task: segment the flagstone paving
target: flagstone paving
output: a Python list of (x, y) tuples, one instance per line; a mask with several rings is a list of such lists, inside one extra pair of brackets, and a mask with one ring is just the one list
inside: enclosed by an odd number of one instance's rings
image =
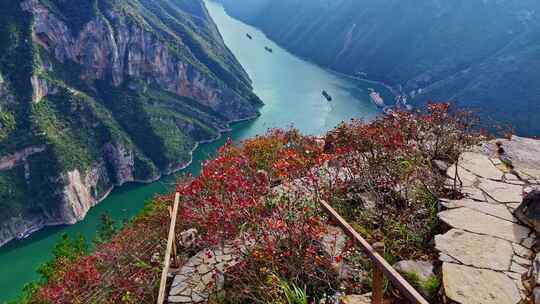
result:
[[(441, 270), (443, 291), (449, 302), (465, 304), (517, 304), (522, 302), (531, 294), (533, 286), (527, 290), (525, 286), (532, 271), (540, 268), (540, 262), (536, 262), (534, 249), (537, 237), (534, 231), (519, 221), (513, 214), (520, 204), (525, 194), (540, 187), (540, 141), (518, 138), (501, 141), (504, 154), (498, 154), (495, 140), (469, 152), (463, 153), (457, 165), (450, 166), (447, 171), (448, 179), (446, 184), (450, 186), (454, 184), (453, 178), (457, 172), (465, 198), (458, 200), (444, 200), (440, 202), (441, 210), (437, 217), (447, 226), (448, 232), (435, 236), (435, 246), (439, 253), (439, 259), (442, 264)], [(203, 250), (189, 260), (175, 273), (168, 299), (168, 303), (201, 303), (206, 301), (214, 288), (220, 288), (223, 283), (223, 272), (241, 259), (230, 246), (226, 247)], [(334, 240), (339, 248), (345, 239), (334, 230), (330, 229), (333, 233), (325, 238)], [(301, 188), (307, 186), (301, 182), (294, 188)], [(513, 169), (507, 167), (511, 162)]]
[[(449, 179), (453, 178), (457, 172), (464, 187), (464, 198), (460, 200), (445, 200), (440, 203), (442, 210), (438, 215), (440, 220), (449, 227), (449, 231), (435, 237), (435, 247), (440, 253), (439, 259), (442, 263), (442, 279), (445, 296), (453, 302), (465, 304), (485, 304), (489, 303), (516, 304), (525, 301), (530, 292), (525, 287), (524, 280), (530, 272), (535, 254), (531, 249), (536, 241), (536, 233), (520, 222), (512, 213), (519, 206), (525, 194), (535, 187), (540, 170), (540, 145), (538, 141), (517, 138), (511, 141), (501, 141), (504, 154), (497, 153), (498, 148), (495, 141), (486, 144), (472, 152), (463, 153), (457, 166), (451, 166), (447, 172)], [(454, 180), (449, 180), (446, 184), (451, 185)], [(507, 164), (512, 164), (513, 168), (509, 168)]]

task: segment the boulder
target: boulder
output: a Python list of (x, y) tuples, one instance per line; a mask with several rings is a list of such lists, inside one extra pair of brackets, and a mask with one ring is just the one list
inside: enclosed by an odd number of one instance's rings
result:
[(435, 297), (438, 291), (439, 283), (438, 277), (434, 274), (434, 267), (431, 262), (421, 261), (404, 260), (396, 263), (393, 267), (413, 285), (423, 296), (427, 298), (431, 298)]
[(526, 224), (532, 228), (538, 233), (540, 233), (540, 191), (536, 190), (527, 194), (523, 200), (520, 206), (516, 209), (514, 213), (517, 218), (522, 222)]
[(508, 160), (512, 162), (514, 169), (518, 172), (521, 177), (529, 180), (540, 179), (540, 158), (537, 156), (540, 155), (540, 141), (533, 139), (513, 136), (511, 140), (500, 140), (504, 152), (503, 156)]
[(434, 160), (433, 163), (437, 169), (444, 173), (444, 172), (448, 172), (447, 171), (451, 165), (451, 164), (448, 163), (442, 160)]
[(342, 304), (370, 304), (371, 302), (371, 293), (367, 293), (369, 294), (359, 295), (348, 295), (341, 297), (339, 303)]
[(191, 228), (180, 233), (180, 245), (184, 247), (185, 248), (191, 248), (194, 244), (197, 238), (197, 234), (198, 232), (195, 228)]
[(533, 291), (532, 298), (534, 304), (540, 304), (540, 287), (536, 287)]
[(322, 247), (324, 251), (332, 261), (332, 268), (340, 275), (340, 279), (344, 279), (347, 275), (347, 271), (348, 267), (345, 264), (342, 259), (336, 259), (341, 256), (346, 245), (347, 238), (343, 230), (338, 227), (332, 226), (328, 226), (326, 233), (322, 236), (321, 243)]

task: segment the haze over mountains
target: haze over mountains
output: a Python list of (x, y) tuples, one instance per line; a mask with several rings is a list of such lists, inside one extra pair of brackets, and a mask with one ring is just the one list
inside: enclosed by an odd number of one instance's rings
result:
[(382, 81), (402, 90), (410, 97), (409, 102), (417, 106), (429, 100), (452, 101), (459, 105), (478, 109), (489, 124), (495, 121), (512, 123), (519, 133), (532, 136), (540, 134), (540, 67), (540, 2), (532, 0), (463, 0), (449, 1), (421, 0), (412, 2), (395, 0), (257, 0), (246, 1), (236, 0), (221, 0), (230, 14), (262, 29), (268, 36), (294, 53), (341, 72), (359, 75), (366, 72), (368, 78)]
[[(198, 142), (214, 139), (233, 121), (256, 117), (261, 101), (253, 94), (249, 77), (228, 49), (201, 0), (2, 0), (0, 6), (0, 112), (0, 244), (48, 224), (75, 223), (115, 186), (134, 181), (150, 182), (189, 163), (191, 151)], [(540, 2), (533, 0), (458, 0), (452, 1), (420, 0), (413, 2), (389, 0), (220, 0), (232, 15), (263, 30), (273, 40), (298, 55), (341, 72), (384, 82), (407, 95), (412, 105), (420, 105), (430, 100), (455, 102), (460, 106), (479, 109), (486, 122), (510, 122), (521, 135), (540, 135), (540, 63)]]
[(197, 142), (215, 139), (233, 121), (256, 117), (260, 101), (252, 92), (249, 78), (222, 40), (217, 28), (210, 18), (202, 0), (77, 0), (1, 0), (0, 5), (0, 95), (0, 244), (46, 225), (76, 222), (115, 186), (134, 181), (148, 182), (181, 168), (190, 161), (190, 154)]

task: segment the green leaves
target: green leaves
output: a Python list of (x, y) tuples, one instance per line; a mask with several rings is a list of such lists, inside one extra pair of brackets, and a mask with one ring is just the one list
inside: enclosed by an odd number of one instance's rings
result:
[(75, 261), (80, 257), (88, 252), (88, 245), (82, 234), (72, 239), (66, 232), (62, 237), (62, 238), (53, 250), (53, 260), (44, 264), (38, 268), (37, 272), (41, 275), (43, 284), (48, 282), (58, 273), (62, 272), (61, 266), (65, 264), (66, 261), (71, 263)]
[(97, 245), (106, 243), (111, 241), (114, 235), (118, 232), (118, 228), (116, 224), (116, 222), (109, 213), (105, 213), (101, 215), (101, 225), (99, 230), (94, 241)]
[(308, 296), (307, 296), (305, 288), (303, 289), (299, 288), (296, 284), (287, 282), (288, 281), (280, 280), (279, 285), (280, 288), (285, 296), (286, 299), (288, 304), (308, 304)]

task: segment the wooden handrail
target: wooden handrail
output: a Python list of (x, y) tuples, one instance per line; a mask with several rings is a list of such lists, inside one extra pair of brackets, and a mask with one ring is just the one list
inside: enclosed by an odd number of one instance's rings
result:
[[(406, 297), (411, 303), (426, 304), (430, 303), (422, 297), (382, 256), (363, 238), (326, 202), (319, 199), (319, 202), (327, 214), (334, 219), (347, 235), (353, 239), (369, 257), (374, 265), (375, 277), (380, 270), (393, 284), (397, 288), (401, 291), (402, 295)], [(371, 294), (377, 294), (372, 299), (372, 303), (381, 304), (376, 302), (381, 301), (378, 295), (380, 295), (382, 290), (382, 282), (374, 282), (373, 286), (374, 292)]]
[(161, 278), (160, 287), (158, 297), (157, 304), (163, 304), (165, 299), (165, 295), (167, 278), (170, 265), (171, 253), (173, 246), (175, 235), (175, 229), (178, 210), (179, 206), (179, 202), (180, 194), (176, 192), (174, 203), (169, 230), (167, 244), (164, 261), (164, 266)]
[[(339, 226), (343, 229), (346, 234), (350, 237), (360, 246), (362, 250), (371, 260), (374, 266), (374, 274), (372, 298), (372, 303), (377, 304), (382, 304), (382, 294), (383, 284), (382, 275), (386, 276), (392, 283), (411, 303), (424, 304), (430, 304), (379, 254), (380, 248), (375, 249), (346, 222), (328, 203), (323, 200), (317, 199), (327, 214), (336, 221)], [(167, 277), (170, 266), (171, 254), (174, 245), (176, 221), (179, 207), (179, 193), (176, 193), (172, 212), (166, 251), (164, 261), (164, 266), (161, 278), (160, 287), (158, 297), (157, 304), (163, 304), (165, 299)]]

